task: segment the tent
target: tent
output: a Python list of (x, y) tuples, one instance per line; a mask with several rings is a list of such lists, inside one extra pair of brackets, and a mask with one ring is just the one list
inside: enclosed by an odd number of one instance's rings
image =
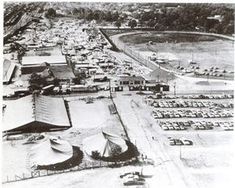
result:
[(120, 137), (119, 136), (108, 133), (107, 133), (103, 131), (102, 134), (98, 134), (90, 137), (84, 140), (84, 149), (88, 155), (92, 155), (93, 150), (94, 151), (98, 151), (100, 153), (101, 157), (112, 157), (115, 155), (121, 154), (122, 153), (128, 150), (128, 146), (126, 145), (126, 141)]
[(128, 148), (126, 144), (125, 140), (115, 135), (108, 134), (104, 132), (102, 132), (104, 137), (106, 140), (106, 142), (102, 156), (107, 157), (112, 156), (116, 154), (119, 154), (125, 152)]
[(33, 146), (30, 152), (30, 163), (31, 167), (39, 165), (50, 165), (59, 163), (63, 162), (67, 160), (73, 156), (73, 149), (71, 145), (66, 141), (56, 137), (48, 137), (43, 140), (43, 141), (39, 143), (35, 146)]

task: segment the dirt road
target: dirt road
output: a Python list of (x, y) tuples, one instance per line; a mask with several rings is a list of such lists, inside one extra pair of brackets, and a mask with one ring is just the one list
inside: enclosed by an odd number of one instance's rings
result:
[(155, 161), (155, 174), (150, 183), (149, 183), (151, 188), (152, 186), (165, 185), (163, 187), (197, 187), (192, 180), (192, 179), (180, 160), (176, 158), (174, 159), (170, 158), (163, 146), (163, 142), (166, 138), (161, 134), (161, 130), (157, 131), (151, 127), (154, 123), (149, 110), (140, 97), (136, 96), (134, 97), (118, 96), (114, 100), (125, 125), (126, 125), (129, 136), (133, 143), (135, 142), (140, 152), (147, 156)]

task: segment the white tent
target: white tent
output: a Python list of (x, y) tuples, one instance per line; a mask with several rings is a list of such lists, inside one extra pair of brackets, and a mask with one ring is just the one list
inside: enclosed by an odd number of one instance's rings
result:
[(46, 139), (42, 142), (33, 147), (32, 148), (30, 152), (30, 162), (31, 166), (38, 165), (50, 165), (58, 163), (63, 162), (73, 156), (73, 149), (71, 145), (66, 141), (59, 138), (54, 137), (50, 137), (48, 138), (44, 138)]
[(128, 148), (126, 144), (125, 140), (120, 137), (119, 136), (103, 132), (102, 133), (102, 134), (95, 135), (88, 138), (84, 140), (84, 149), (90, 156), (92, 153), (92, 151), (98, 151), (102, 157), (110, 157), (118, 153), (120, 154), (126, 151)]

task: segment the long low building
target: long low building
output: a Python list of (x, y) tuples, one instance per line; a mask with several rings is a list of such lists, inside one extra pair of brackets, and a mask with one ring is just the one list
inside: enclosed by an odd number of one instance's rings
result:
[(23, 56), (22, 59), (22, 65), (25, 66), (38, 66), (42, 64), (43, 63), (48, 63), (52, 66), (57, 65), (55, 66), (62, 65), (66, 65), (67, 63), (66, 64), (66, 59), (64, 55), (54, 55), (50, 56)]
[(128, 87), (130, 91), (145, 91), (162, 92), (169, 91), (169, 85), (165, 83), (161, 82), (157, 82), (156, 80), (151, 80), (147, 79), (142, 76), (130, 76), (122, 75), (113, 83), (111, 83), (111, 90), (114, 91), (123, 91), (124, 86), (125, 87)]
[(3, 132), (7, 134), (35, 133), (44, 132), (63, 130), (70, 128), (72, 126), (70, 118), (69, 110), (67, 105), (63, 98), (55, 98), (47, 96), (39, 95), (31, 95), (12, 101), (6, 101), (6, 106), (3, 112)]

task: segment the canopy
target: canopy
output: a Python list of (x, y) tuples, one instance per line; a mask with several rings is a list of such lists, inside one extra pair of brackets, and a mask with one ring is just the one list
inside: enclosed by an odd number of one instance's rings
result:
[(56, 137), (51, 137), (49, 138), (44, 138), (46, 139), (42, 142), (33, 147), (32, 148), (30, 152), (30, 162), (31, 166), (38, 165), (50, 165), (63, 162), (68, 159), (72, 157), (73, 153), (73, 149), (71, 145), (66, 141)]
[(92, 153), (92, 151), (98, 151), (102, 157), (111, 157), (115, 155), (116, 154), (120, 154), (126, 151), (128, 148), (126, 144), (125, 140), (120, 137), (116, 135), (111, 134), (104, 132), (101, 133), (103, 134), (98, 134), (90, 137), (84, 140), (84, 149), (90, 156)]

